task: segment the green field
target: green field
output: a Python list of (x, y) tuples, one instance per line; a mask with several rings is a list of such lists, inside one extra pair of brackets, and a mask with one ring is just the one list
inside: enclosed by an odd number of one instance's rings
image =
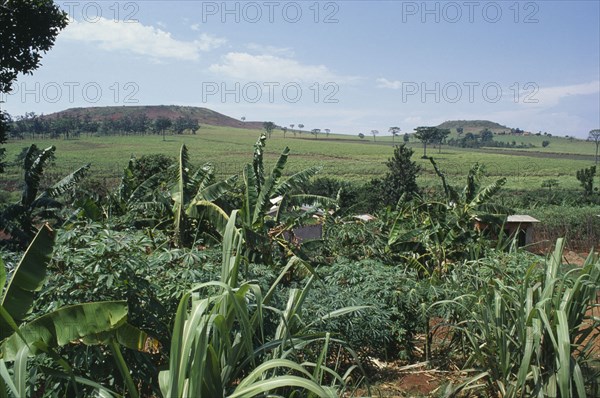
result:
[[(146, 154), (161, 153), (176, 157), (182, 144), (188, 147), (193, 162), (197, 164), (208, 162), (214, 163), (220, 176), (240, 173), (242, 166), (252, 160), (253, 146), (260, 132), (253, 130), (208, 126), (204, 125), (196, 135), (167, 135), (165, 142), (159, 135), (82, 137), (76, 139), (12, 140), (7, 143), (7, 161), (11, 163), (22, 149), (33, 143), (42, 148), (52, 145), (57, 147), (56, 163), (50, 173), (60, 175), (87, 163), (92, 163), (92, 173), (97, 177), (116, 181), (131, 155), (138, 157)], [(576, 170), (593, 165), (594, 143), (557, 137), (533, 136), (495, 136), (496, 140), (532, 143), (535, 148), (519, 149), (489, 148), (485, 149), (464, 149), (443, 145), (439, 154), (438, 148), (428, 148), (428, 155), (434, 157), (451, 181), (462, 180), (473, 163), (478, 162), (485, 164), (489, 179), (507, 177), (507, 189), (525, 190), (541, 188), (542, 181), (549, 179), (559, 180), (559, 189), (579, 189), (579, 184), (575, 177)], [(313, 165), (323, 166), (321, 175), (354, 181), (366, 181), (383, 175), (386, 171), (385, 162), (392, 153), (393, 143), (391, 137), (380, 137), (374, 142), (371, 136), (361, 140), (357, 137), (331, 134), (328, 138), (322, 133), (317, 140), (308, 133), (293, 135), (288, 132), (285, 140), (281, 131), (275, 131), (268, 141), (266, 155), (267, 164), (272, 164), (285, 146), (290, 146), (291, 154), (286, 172), (292, 173)], [(421, 159), (422, 149), (421, 143), (411, 138), (409, 145), (415, 149), (414, 159), (424, 167), (420, 183), (425, 186), (439, 183), (428, 160)], [(0, 179), (10, 191), (10, 182), (18, 180), (19, 169), (13, 164)], [(544, 140), (550, 140), (550, 145), (544, 149), (540, 143)], [(402, 137), (396, 137), (395, 142), (402, 143)]]

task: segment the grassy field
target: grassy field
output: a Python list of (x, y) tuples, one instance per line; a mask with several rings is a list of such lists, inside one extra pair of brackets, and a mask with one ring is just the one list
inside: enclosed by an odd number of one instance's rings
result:
[[(219, 174), (223, 176), (240, 173), (244, 164), (252, 161), (253, 145), (260, 131), (222, 127), (203, 126), (197, 135), (169, 135), (165, 141), (159, 135), (137, 136), (81, 137), (77, 139), (18, 140), (7, 142), (7, 161), (11, 163), (22, 149), (33, 143), (43, 148), (54, 144), (57, 148), (57, 161), (51, 173), (58, 175), (66, 173), (86, 163), (91, 163), (94, 175), (99, 178), (117, 179), (131, 155), (139, 156), (161, 152), (175, 158), (182, 143), (188, 147), (193, 162), (197, 164), (208, 162), (215, 164)], [(462, 182), (470, 166), (476, 162), (485, 164), (490, 180), (506, 176), (508, 189), (526, 190), (540, 188), (543, 180), (554, 179), (559, 181), (559, 189), (580, 189), (575, 174), (577, 170), (593, 164), (594, 145), (588, 142), (557, 137), (541, 136), (496, 136), (495, 139), (531, 143), (537, 147), (525, 149), (465, 149), (443, 146), (440, 154), (437, 148), (428, 148), (428, 155), (433, 156), (452, 182)], [(375, 143), (371, 136), (361, 140), (357, 137), (331, 134), (327, 137), (322, 133), (318, 139), (307, 133), (292, 135), (289, 131), (285, 140), (281, 131), (275, 131), (267, 143), (266, 159), (268, 164), (273, 164), (284, 147), (289, 145), (291, 154), (286, 172), (291, 173), (315, 165), (323, 166), (321, 175), (356, 181), (366, 181), (383, 175), (386, 171), (385, 162), (392, 154), (393, 144), (391, 137), (378, 137)], [(415, 151), (414, 159), (424, 167), (420, 182), (424, 185), (437, 184), (438, 180), (429, 161), (420, 158), (422, 151), (421, 143), (413, 139), (409, 144)], [(10, 190), (12, 181), (18, 180), (19, 169), (12, 165), (0, 179), (1, 183)], [(550, 145), (543, 149), (541, 145), (542, 140), (550, 140)], [(402, 142), (402, 137), (396, 137), (396, 143)]]

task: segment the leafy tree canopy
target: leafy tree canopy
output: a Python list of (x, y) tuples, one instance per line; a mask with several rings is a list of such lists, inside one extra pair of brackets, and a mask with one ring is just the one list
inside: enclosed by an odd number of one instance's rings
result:
[(2, 50), (0, 54), (0, 91), (5, 93), (10, 91), (13, 83), (19, 73), (28, 74), (39, 67), (42, 54), (51, 48), (60, 30), (67, 26), (68, 21), (67, 14), (50, 0), (3, 0), (0, 4), (0, 42)]
[[(11, 91), (12, 85), (19, 73), (30, 74), (39, 67), (42, 54), (51, 48), (57, 35), (68, 23), (67, 14), (59, 9), (51, 0), (0, 0), (0, 67), (0, 93), (7, 93)], [(7, 115), (0, 109), (0, 144), (5, 143), (8, 129), (7, 124)], [(0, 172), (3, 172), (3, 165), (1, 161), (4, 156), (4, 148), (0, 148)]]
[(273, 122), (269, 121), (267, 122), (263, 122), (263, 127), (270, 139), (273, 130), (277, 127), (276, 126)]

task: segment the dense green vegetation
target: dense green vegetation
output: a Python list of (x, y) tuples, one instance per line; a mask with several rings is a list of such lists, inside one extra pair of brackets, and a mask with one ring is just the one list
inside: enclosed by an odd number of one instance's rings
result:
[[(75, 109), (44, 117), (28, 114), (14, 119), (0, 109), (0, 145), (0, 173), (3, 183), (0, 193), (0, 397), (324, 397), (381, 395), (370, 383), (382, 361), (400, 361), (406, 368), (421, 367), (452, 377), (439, 381), (438, 396), (555, 397), (594, 397), (600, 393), (599, 318), (595, 315), (600, 285), (598, 186), (596, 176), (600, 132), (592, 129), (589, 143), (509, 128), (489, 121), (450, 121), (436, 127), (420, 127), (395, 147), (400, 127), (389, 127), (392, 136), (369, 140), (330, 135), (330, 129), (279, 128), (271, 122), (245, 123), (200, 107), (138, 107)], [(0, 93), (7, 93), (19, 73), (31, 73), (68, 18), (51, 0), (7, 1), (0, 6), (1, 44)], [(556, 246), (545, 258), (523, 250), (504, 227), (508, 214), (530, 213), (544, 221), (537, 235), (541, 249)], [(567, 243), (575, 250), (592, 250), (583, 263), (575, 265), (563, 260)], [(255, 142), (257, 128), (266, 130)]]
[[(501, 231), (505, 218), (530, 200), (502, 195), (508, 179), (486, 175), (484, 164), (472, 163), (458, 186), (437, 159), (413, 159), (413, 150), (402, 144), (389, 153), (382, 177), (365, 184), (316, 176), (321, 168), (309, 165), (285, 147), (275, 160), (271, 148), (284, 142), (274, 133), (270, 140), (263, 134), (246, 153), (241, 172), (223, 176), (187, 143), (165, 155), (165, 150), (128, 159), (117, 184), (86, 183), (87, 168), (73, 170), (55, 183), (46, 174), (60, 168), (50, 155), (61, 156), (60, 149), (30, 147), (21, 157), (24, 182), (20, 199), (3, 204), (3, 244), (0, 363), (0, 392), (9, 396), (196, 396), (355, 396), (366, 393), (377, 360), (400, 360), (441, 370), (466, 369), (439, 391), (441, 395), (532, 396), (580, 397), (597, 395), (600, 372), (595, 342), (599, 324), (590, 314), (600, 283), (600, 260), (593, 252), (581, 268), (562, 265), (564, 240), (558, 239), (554, 253), (545, 259), (523, 251)], [(564, 235), (586, 251), (598, 244), (597, 193), (585, 194), (581, 190), (557, 199), (556, 192), (539, 187), (544, 196), (535, 193), (541, 206), (531, 214), (547, 221), (547, 240)], [(305, 239), (299, 228), (320, 225), (321, 238)], [(424, 188), (418, 183), (425, 167), (432, 170), (430, 187)], [(353, 217), (367, 209), (375, 217), (370, 221)], [(482, 220), (490, 226), (482, 232), (474, 226)], [(565, 203), (570, 203), (572, 218), (565, 217)]]

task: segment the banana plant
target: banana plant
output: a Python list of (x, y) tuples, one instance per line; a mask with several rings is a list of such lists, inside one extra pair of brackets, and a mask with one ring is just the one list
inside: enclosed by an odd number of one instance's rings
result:
[(484, 172), (484, 166), (476, 162), (470, 169), (467, 176), (467, 181), (460, 194), (451, 186), (446, 181), (445, 176), (438, 167), (433, 158), (429, 158), (432, 164), (436, 173), (440, 178), (442, 182), (446, 199), (446, 203), (449, 208), (453, 209), (457, 217), (457, 221), (466, 226), (472, 226), (475, 220), (501, 225), (509, 209), (491, 202), (493, 198), (500, 190), (506, 182), (506, 178), (501, 178), (486, 187), (481, 188), (481, 178)]
[(1, 297), (0, 304), (0, 342), (12, 334), (14, 326), (18, 327), (32, 310), (35, 292), (39, 291), (42, 287), (46, 277), (46, 269), (51, 257), (55, 235), (53, 231), (46, 223), (39, 231), (26, 251), (12, 274), (10, 281), (5, 289), (6, 279), (5, 265), (0, 258), (0, 286), (4, 291)]
[(0, 224), (4, 230), (11, 238), (10, 240), (22, 248), (26, 248), (36, 233), (36, 225), (42, 221), (51, 219), (60, 220), (58, 211), (63, 205), (58, 201), (58, 197), (76, 185), (85, 175), (89, 169), (90, 164), (85, 165), (66, 176), (49, 188), (40, 192), (45, 170), (49, 163), (54, 157), (56, 147), (52, 146), (40, 151), (33, 143), (26, 152), (22, 167), (24, 175), (22, 195), (20, 201), (7, 207), (0, 215)]
[[(239, 220), (246, 247), (246, 254), (251, 261), (264, 261), (268, 263), (272, 263), (272, 241), (285, 245), (285, 240), (275, 238), (283, 236), (284, 233), (300, 223), (301, 216), (297, 215), (286, 219), (285, 212), (290, 206), (306, 203), (319, 204), (330, 206), (336, 201), (332, 199), (314, 195), (300, 194), (296, 193), (302, 185), (319, 172), (320, 167), (312, 167), (296, 173), (285, 179), (282, 176), (290, 152), (289, 148), (285, 147), (270, 174), (265, 175), (263, 157), (267, 137), (263, 132), (254, 146), (253, 164), (247, 164), (243, 170), (243, 197)], [(281, 197), (278, 211), (274, 217), (268, 218), (267, 214), (273, 205), (271, 200), (277, 197)], [(286, 251), (291, 252), (287, 246)]]
[(183, 247), (190, 246), (198, 233), (209, 233), (212, 229), (221, 236), (228, 219), (227, 214), (215, 203), (233, 188), (238, 176), (233, 176), (221, 181), (215, 181), (215, 169), (212, 164), (207, 163), (193, 171), (187, 147), (182, 144), (176, 164), (164, 172), (155, 174), (138, 184), (134, 177), (135, 158), (131, 159), (124, 170), (120, 185), (111, 200), (108, 213), (129, 217), (135, 224), (150, 227), (172, 228), (175, 246)]
[(127, 225), (132, 224), (138, 227), (155, 227), (164, 223), (166, 219), (172, 218), (170, 193), (169, 195), (166, 182), (172, 179), (169, 170), (156, 173), (140, 182), (135, 178), (136, 159), (132, 156), (124, 170), (118, 188), (110, 194), (106, 204), (88, 200), (77, 204), (80, 211), (80, 216), (97, 221), (102, 218), (111, 219), (122, 222)]
[(215, 170), (213, 165), (208, 163), (198, 169), (192, 174), (187, 147), (182, 145), (179, 156), (176, 181), (171, 190), (174, 235), (176, 246), (189, 246), (194, 241), (193, 234), (197, 233), (199, 222), (206, 217), (221, 235), (228, 220), (227, 215), (215, 202), (232, 189), (237, 179), (237, 175), (215, 183)]
[(507, 180), (502, 178), (482, 188), (480, 184), (483, 168), (478, 164), (473, 165), (468, 174), (465, 186), (460, 193), (446, 182), (445, 176), (434, 161), (430, 159), (433, 166), (442, 183), (445, 195), (445, 201), (428, 201), (421, 197), (415, 197), (411, 202), (403, 203), (397, 208), (397, 215), (389, 233), (388, 245), (391, 249), (409, 255), (404, 255), (407, 261), (415, 266), (425, 275), (447, 271), (449, 264), (458, 260), (479, 258), (485, 245), (482, 234), (475, 229), (475, 221), (483, 221), (492, 227), (501, 225), (509, 210), (491, 201)]
[[(8, 389), (15, 397), (24, 397), (26, 392), (27, 364), (28, 357), (45, 353), (55, 358), (54, 349), (74, 341), (79, 341), (85, 344), (108, 344), (115, 355), (118, 367), (122, 374), (129, 390), (135, 389), (129, 373), (120, 355), (119, 345), (142, 351), (153, 344), (153, 340), (144, 332), (127, 323), (127, 304), (123, 301), (88, 303), (64, 307), (50, 313), (38, 317), (26, 323), (23, 322), (32, 311), (35, 293), (41, 289), (46, 277), (46, 270), (51, 258), (55, 235), (53, 230), (46, 224), (38, 232), (17, 266), (12, 272), (8, 285), (5, 264), (0, 259), (0, 286), (3, 290), (0, 302), (0, 397), (5, 396)], [(56, 361), (66, 370), (70, 372), (70, 367), (62, 359)], [(8, 371), (7, 363), (14, 362), (13, 377)]]

